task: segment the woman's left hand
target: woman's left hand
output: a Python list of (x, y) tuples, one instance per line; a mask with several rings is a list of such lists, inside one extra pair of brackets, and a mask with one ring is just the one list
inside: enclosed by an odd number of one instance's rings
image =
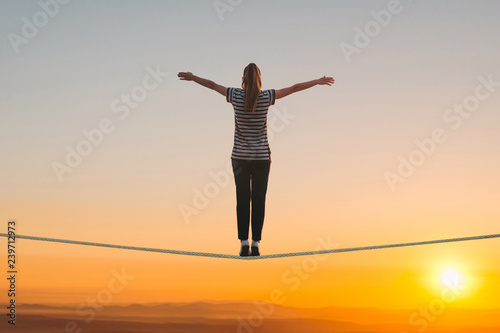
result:
[(179, 72), (178, 75), (178, 77), (182, 80), (192, 81), (194, 76), (191, 72)]

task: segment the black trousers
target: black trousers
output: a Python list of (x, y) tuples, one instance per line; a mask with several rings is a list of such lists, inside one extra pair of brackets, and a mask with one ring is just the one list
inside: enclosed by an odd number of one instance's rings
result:
[(270, 166), (270, 160), (246, 160), (232, 159), (232, 164), (236, 187), (237, 211), (238, 239), (246, 241), (249, 237), (250, 211), (250, 203), (251, 205), (251, 212), (252, 240), (259, 241), (261, 240), (262, 231), (265, 213), (265, 204)]

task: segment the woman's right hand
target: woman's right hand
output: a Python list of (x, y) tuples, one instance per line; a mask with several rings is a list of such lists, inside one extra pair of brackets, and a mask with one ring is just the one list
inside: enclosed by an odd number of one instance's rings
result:
[(318, 84), (321, 85), (327, 85), (331, 86), (336, 81), (332, 78), (334, 77), (329, 77), (323, 76), (322, 78), (318, 79)]

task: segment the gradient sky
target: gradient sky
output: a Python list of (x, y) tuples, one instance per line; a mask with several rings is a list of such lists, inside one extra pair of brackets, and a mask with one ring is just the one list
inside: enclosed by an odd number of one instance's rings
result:
[[(319, 86), (278, 101), (269, 113), (274, 125), (271, 144), (273, 156), (262, 245), (262, 253), (314, 250), (319, 238), (331, 237), (335, 248), (498, 233), (500, 186), (500, 112), (500, 90), (498, 86), (465, 118), (451, 122), (443, 118), (455, 104), (471, 100), (482, 77), (500, 83), (500, 48), (498, 42), (500, 3), (492, 1), (400, 1), (399, 12), (348, 61), (341, 50), (342, 42), (353, 45), (357, 31), (375, 19), (372, 13), (388, 9), (388, 1), (243, 1), (220, 19), (212, 1), (72, 1), (60, 7), (58, 13), (16, 52), (9, 39), (13, 33), (22, 36), (24, 17), (31, 22), (41, 8), (37, 1), (4, 1), (0, 3), (0, 71), (0, 149), (2, 160), (0, 167), (0, 221), (17, 220), (19, 234), (164, 248), (237, 254), (234, 185), (226, 168), (232, 148), (233, 130), (232, 108), (220, 95), (193, 83), (179, 81), (175, 73), (187, 70), (226, 86), (240, 86), (243, 67), (254, 61), (262, 71), (264, 89), (280, 88), (326, 75), (336, 78), (334, 87)], [(282, 276), (295, 265), (302, 265), (304, 258), (251, 262), (235, 262), (81, 247), (19, 240), (19, 251), (24, 299), (28, 302), (78, 302), (105, 286), (113, 269), (127, 268), (136, 278), (115, 302), (178, 301), (208, 299), (267, 299), (274, 288), (287, 291), (287, 305), (409, 307), (423, 306), (439, 294), (441, 272), (451, 268), (460, 273), (467, 286), (454, 306), (482, 308), (498, 306), (500, 244), (497, 240), (336, 255), (321, 263), (295, 292)], [(109, 119), (115, 128), (60, 182), (52, 167), (54, 162), (65, 163), (68, 146), (74, 150), (85, 137), (82, 131), (95, 129), (103, 119)], [(430, 139), (436, 127), (446, 136), (403, 183), (398, 183), (392, 191), (383, 174), (397, 172), (401, 156), (406, 159), (419, 148), (414, 141)], [(149, 69), (159, 68), (168, 75), (122, 120), (112, 104), (141, 85)], [(213, 173), (223, 178), (213, 197), (187, 221), (180, 212), (181, 207), (192, 206), (197, 192), (214, 186)], [(252, 284), (237, 283), (243, 273)]]

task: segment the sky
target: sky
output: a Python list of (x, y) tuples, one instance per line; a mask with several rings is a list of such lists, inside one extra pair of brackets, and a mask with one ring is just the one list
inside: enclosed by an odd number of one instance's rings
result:
[[(234, 129), (232, 108), (222, 96), (194, 83), (177, 80), (178, 71), (189, 71), (227, 87), (239, 87), (244, 66), (253, 61), (261, 68), (264, 89), (278, 89), (327, 75), (335, 77), (335, 86), (317, 86), (277, 101), (270, 110), (268, 129), (273, 156), (261, 250), (263, 254), (312, 250), (320, 246), (331, 248), (407, 242), (498, 233), (500, 187), (499, 166), (500, 47), (495, 38), (500, 28), (500, 3), (492, 1), (110, 1), (70, 1), (64, 4), (49, 1), (4, 1), (0, 3), (0, 153), (0, 218), (6, 231), (8, 220), (15, 220), (17, 234), (171, 249), (236, 254), (239, 249), (236, 230), (235, 190), (229, 165)], [(100, 292), (116, 271), (126, 270), (135, 279), (112, 301), (119, 303), (177, 301), (270, 299), (273, 289), (285, 292), (285, 305), (310, 307), (331, 306), (398, 308), (418, 308), (441, 296), (445, 271), (453, 271), (464, 286), (452, 307), (484, 309), (498, 307), (500, 242), (492, 240), (332, 255), (323, 261), (301, 258), (246, 262), (142, 253), (22, 240), (18, 239), (20, 285), (25, 303), (77, 303)]]

